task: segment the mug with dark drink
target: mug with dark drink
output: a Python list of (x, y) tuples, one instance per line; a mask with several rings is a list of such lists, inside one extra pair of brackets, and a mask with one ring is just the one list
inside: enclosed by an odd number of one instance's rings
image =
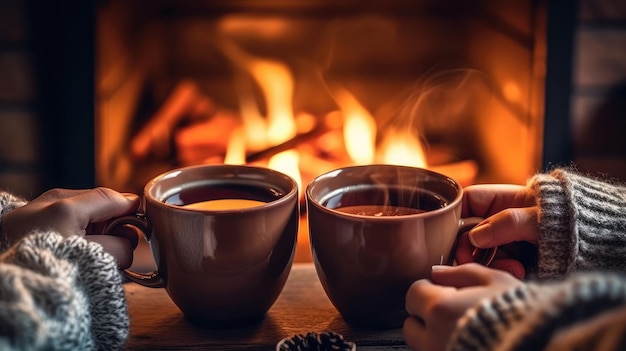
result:
[(202, 165), (171, 170), (156, 177), (146, 184), (143, 194), (143, 208), (136, 217), (126, 216), (111, 222), (108, 226), (131, 225), (142, 230), (151, 248), (157, 269), (150, 273), (141, 273), (125, 270), (123, 274), (132, 281), (150, 287), (163, 287), (188, 320), (196, 323), (216, 327), (237, 327), (260, 321), (278, 297), (286, 281), (294, 259), (299, 219), (298, 185), (292, 178), (279, 172), (262, 167), (227, 165)]
[[(312, 256), (318, 276), (327, 295), (346, 322), (353, 325), (376, 328), (400, 328), (406, 316), (405, 305), (405, 295), (411, 283), (419, 279), (430, 277), (431, 266), (441, 264), (453, 264), (455, 243), (459, 232), (479, 222), (478, 218), (460, 218), (463, 191), (459, 183), (447, 176), (425, 169), (391, 165), (367, 165), (342, 168), (320, 175), (308, 184), (306, 191), (307, 213)], [(494, 250), (486, 253), (487, 258), (493, 257)]]

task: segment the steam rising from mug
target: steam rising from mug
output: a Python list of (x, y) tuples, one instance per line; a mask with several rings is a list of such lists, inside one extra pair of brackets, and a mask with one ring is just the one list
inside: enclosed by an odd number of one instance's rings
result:
[[(458, 182), (444, 175), (424, 169), (412, 167), (373, 164), (362, 166), (347, 167), (321, 175), (313, 180), (306, 189), (307, 214), (312, 255), (318, 276), (330, 300), (348, 323), (371, 328), (396, 328), (401, 326), (406, 316), (404, 301), (409, 285), (419, 279), (430, 277), (431, 266), (441, 264), (452, 264), (454, 259), (454, 248), (459, 230), (465, 225), (460, 217), (463, 191)], [(407, 209), (403, 213), (384, 212), (391, 207)], [(344, 209), (358, 207), (365, 210), (356, 213)]]

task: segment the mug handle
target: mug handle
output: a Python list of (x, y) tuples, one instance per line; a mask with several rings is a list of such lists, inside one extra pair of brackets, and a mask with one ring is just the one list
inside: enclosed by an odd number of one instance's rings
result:
[[(492, 248), (483, 249), (479, 248), (475, 248), (472, 253), (475, 262), (488, 267), (493, 260), (497, 252), (497, 246)], [(461, 218), (459, 224), (459, 228), (457, 232), (458, 235), (470, 230), (484, 220), (484, 218), (478, 217), (469, 217), (465, 218)]]
[[(146, 241), (150, 242), (150, 234), (151, 232), (150, 227), (145, 215), (141, 213), (136, 213), (135, 215), (123, 216), (110, 221), (107, 225), (104, 231), (105, 233), (109, 233), (113, 232), (113, 229), (118, 226), (129, 225), (141, 231)], [(163, 277), (160, 273), (158, 269), (148, 273), (140, 273), (132, 271), (128, 269), (123, 269), (121, 272), (123, 276), (129, 280), (141, 285), (152, 288), (161, 288), (165, 287), (165, 281)]]

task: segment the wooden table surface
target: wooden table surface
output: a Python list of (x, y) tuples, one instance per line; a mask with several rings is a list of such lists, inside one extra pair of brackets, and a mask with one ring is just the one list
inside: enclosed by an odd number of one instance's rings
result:
[(156, 289), (143, 287), (134, 283), (125, 283), (125, 289), (127, 294), (131, 324), (130, 330), (131, 334), (126, 346), (127, 350), (147, 349), (152, 350), (274, 350), (277, 342), (283, 338), (311, 332), (333, 331), (344, 335), (346, 340), (356, 342), (358, 350), (408, 350), (403, 340), (401, 329), (381, 330), (369, 330), (352, 328), (345, 323), (328, 299), (317, 277), (312, 263), (295, 263), (283, 291), (264, 319), (259, 325), (243, 329), (231, 329), (221, 330), (202, 328), (188, 323), (170, 299), (165, 290), (161, 288)]

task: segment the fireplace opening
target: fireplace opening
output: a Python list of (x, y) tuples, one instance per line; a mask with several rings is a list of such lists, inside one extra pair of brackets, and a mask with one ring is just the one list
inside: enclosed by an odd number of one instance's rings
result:
[(546, 50), (545, 7), (543, 1), (525, 1), (503, 4), (497, 1), (462, 2), (406, 1), (337, 2), (324, 0), (251, 2), (245, 1), (177, 2), (173, 1), (135, 2), (112, 0), (99, 5), (96, 17), (96, 183), (124, 191), (139, 192), (147, 180), (167, 169), (187, 165), (213, 163), (247, 163), (268, 166), (292, 175), (303, 185), (319, 173), (345, 165), (369, 163), (395, 163), (431, 168), (457, 179), (464, 185), (482, 182), (522, 182), (541, 167)]

